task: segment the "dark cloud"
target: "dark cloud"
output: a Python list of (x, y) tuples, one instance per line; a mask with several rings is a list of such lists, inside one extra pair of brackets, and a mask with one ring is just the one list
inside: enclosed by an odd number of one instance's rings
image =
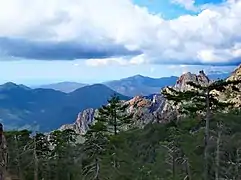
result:
[(198, 61), (194, 62), (196, 61), (190, 62), (184, 62), (180, 64), (187, 65), (202, 65), (206, 66), (204, 65), (210, 66), (214, 66), (212, 65), (219, 66), (236, 66), (240, 65), (241, 61), (241, 58), (236, 58), (238, 59), (229, 59), (225, 62), (200, 62)]
[(241, 56), (240, 58), (228, 59), (226, 60), (228, 61), (222, 62), (205, 62), (207, 63), (201, 62), (196, 62), (192, 64), (199, 65), (204, 65), (213, 66), (211, 65), (220, 66), (236, 66), (240, 65), (241, 61)]
[(0, 55), (22, 58), (28, 59), (47, 60), (63, 60), (86, 59), (91, 59), (115, 57), (137, 55), (143, 53), (140, 51), (131, 51), (121, 45), (115, 44), (114, 42), (108, 41), (103, 42), (94, 44), (94, 43), (88, 44), (90, 43), (74, 42), (65, 42), (43, 41), (31, 41), (24, 39), (19, 39), (0, 37)]
[(224, 62), (214, 62), (216, 61), (208, 62), (203, 62), (199, 60), (189, 60), (191, 59), (183, 60), (178, 60), (172, 59), (164, 61), (155, 61), (156, 64), (160, 64), (173, 65), (187, 65), (204, 66), (235, 66), (233, 67), (240, 65), (241, 63), (241, 57), (237, 58), (231, 59), (228, 59)]

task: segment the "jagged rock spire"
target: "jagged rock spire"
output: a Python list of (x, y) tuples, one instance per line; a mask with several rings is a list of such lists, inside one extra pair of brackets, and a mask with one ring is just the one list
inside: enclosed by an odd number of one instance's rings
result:
[(206, 75), (203, 70), (201, 70), (198, 75), (190, 73), (191, 72), (184, 73), (186, 74), (181, 75), (174, 86), (177, 90), (184, 91), (190, 89), (190, 86), (186, 84), (188, 83), (186, 82), (190, 82), (190, 81), (201, 85), (205, 85), (204, 86), (209, 84), (210, 82), (210, 80)]

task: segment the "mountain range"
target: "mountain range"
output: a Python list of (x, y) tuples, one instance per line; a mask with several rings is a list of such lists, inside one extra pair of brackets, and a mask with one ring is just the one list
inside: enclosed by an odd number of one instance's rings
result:
[[(145, 76), (139, 75), (129, 77), (118, 80), (116, 80), (105, 82), (100, 83), (103, 84), (117, 92), (124, 95), (132, 97), (138, 95), (142, 95), (147, 96), (151, 94), (153, 94), (160, 93), (160, 89), (164, 88), (163, 87), (175, 84), (178, 78), (177, 76), (164, 77), (158, 78), (153, 78)], [(85, 84), (76, 82), (61, 82), (59, 83), (48, 84), (44, 85), (38, 86), (38, 88), (52, 89), (60, 91), (67, 93), (71, 92), (79, 88), (86, 86), (89, 84)], [(219, 79), (223, 79), (227, 78), (230, 74), (231, 73), (212, 73), (208, 75), (209, 78), (214, 80)]]
[[(116, 94), (123, 100), (131, 99), (128, 97), (120, 94), (114, 91), (106, 86), (102, 84), (96, 84), (80, 88), (70, 93), (66, 93), (58, 91), (51, 89), (44, 89), (42, 88), (32, 89), (23, 85), (19, 85), (12, 83), (6, 83), (0, 86), (0, 122), (4, 123), (5, 127), (8, 129), (38, 128), (42, 131), (48, 131), (54, 129), (58, 127), (64, 123), (68, 123), (75, 118), (79, 111), (88, 108), (98, 108), (103, 104), (107, 103), (107, 99), (109, 99), (111, 95)], [(37, 125), (39, 127), (32, 127)]]
[[(128, 106), (127, 112), (133, 114), (133, 121), (135, 121), (131, 123), (137, 125), (138, 127), (142, 127), (147, 124), (153, 122), (164, 123), (177, 118), (181, 115), (177, 113), (180, 106), (177, 106), (170, 101), (164, 98), (163, 94), (153, 94), (148, 96), (136, 96), (129, 100), (122, 102)], [(89, 125), (93, 123), (98, 115), (98, 109), (91, 108), (83, 110), (79, 113), (77, 117), (75, 122), (71, 124), (65, 124), (58, 129), (62, 130), (67, 129), (71, 129), (75, 131), (79, 134), (85, 134), (88, 129)], [(204, 86), (208, 85), (215, 81), (209, 78), (203, 71), (200, 71), (199, 74), (194, 74), (189, 72), (184, 74), (180, 76), (176, 82), (171, 86), (177, 91), (185, 91), (190, 89), (188, 82), (192, 82), (199, 85)], [(227, 92), (222, 92), (221, 94), (217, 94), (218, 98), (223, 101), (227, 101), (235, 103), (235, 107), (241, 107), (241, 97), (240, 92), (237, 94), (232, 92), (232, 89), (228, 89)], [(236, 70), (227, 77), (224, 78), (227, 80), (241, 80), (241, 64)], [(239, 90), (241, 91), (241, 85), (238, 85)], [(169, 90), (166, 87), (161, 90)]]
[(31, 88), (36, 88), (51, 89), (58, 91), (63, 91), (61, 92), (69, 93), (74, 91), (85, 86), (88, 86), (88, 84), (81, 83), (75, 82), (71, 82), (65, 81), (67, 82), (62, 82), (47, 84), (38, 86), (34, 86)]
[[(0, 85), (0, 122), (4, 123), (5, 127), (9, 129), (37, 128), (42, 131), (49, 131), (57, 128), (63, 124), (68, 124), (74, 120), (79, 112), (89, 108), (95, 109), (100, 107), (101, 105), (106, 104), (107, 100), (111, 95), (116, 94), (123, 100), (128, 100), (137, 95), (145, 95), (146, 99), (151, 99), (159, 93), (163, 87), (171, 85), (176, 83), (178, 77), (174, 76), (161, 78), (152, 78), (139, 75), (115, 81), (106, 82), (102, 84), (96, 84), (90, 85), (71, 82), (66, 82), (41, 86), (43, 88), (31, 88), (21, 84), (19, 85), (10, 82)], [(71, 88), (75, 88), (72, 91)]]

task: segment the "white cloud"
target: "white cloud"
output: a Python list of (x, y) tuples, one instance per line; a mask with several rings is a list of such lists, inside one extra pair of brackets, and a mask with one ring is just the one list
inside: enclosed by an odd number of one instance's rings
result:
[(129, 64), (128, 60), (127, 60), (123, 58), (107, 58), (105, 59), (89, 59), (85, 61), (85, 64), (88, 66), (92, 66), (96, 67), (110, 65), (116, 65), (114, 64), (123, 65), (121, 66), (127, 65)]
[[(231, 0), (218, 6), (208, 6), (196, 16), (187, 15), (171, 20), (164, 20), (160, 16), (151, 14), (146, 9), (135, 5), (129, 0), (50, 0), (46, 1), (40, 0), (0, 0), (0, 37), (16, 37), (30, 39), (30, 40), (73, 41), (101, 46), (102, 43), (107, 41), (118, 43), (131, 50), (142, 50), (143, 54), (129, 59), (123, 58), (97, 59), (92, 59), (85, 61), (89, 65), (107, 65), (110, 63), (116, 63), (122, 65), (148, 63), (174, 63), (183, 64), (187, 63), (191, 64), (202, 63), (232, 63), (241, 57), (241, 10), (241, 0)], [(195, 5), (193, 0), (174, 0), (183, 4), (187, 8), (191, 8)]]
[(97, 59), (89, 59), (85, 60), (85, 64), (88, 66), (93, 66), (97, 67), (98, 66), (115, 65), (127, 66), (128, 65), (138, 65), (147, 63), (147, 62), (143, 54), (141, 55), (139, 55), (129, 59), (125, 58), (113, 58)]
[(188, 10), (193, 10), (193, 11), (197, 10), (197, 9), (194, 4), (195, 2), (195, 0), (172, 0), (172, 3), (178, 4), (182, 6)]

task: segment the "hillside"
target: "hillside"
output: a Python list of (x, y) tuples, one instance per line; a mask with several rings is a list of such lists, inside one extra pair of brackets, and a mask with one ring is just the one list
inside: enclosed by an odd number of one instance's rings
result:
[[(71, 93), (65, 93), (57, 91), (50, 89), (30, 89), (25, 86), (12, 83), (7, 83), (0, 86), (0, 119), (4, 124), (7, 129), (29, 128), (38, 124), (41, 131), (48, 131), (54, 129), (58, 127), (62, 124), (68, 123), (74, 120), (79, 111), (81, 111), (87, 108), (97, 108), (106, 103), (108, 98), (116, 92), (105, 86), (100, 84), (83, 87), (78, 89)], [(123, 99), (127, 100), (129, 98), (117, 93)]]

